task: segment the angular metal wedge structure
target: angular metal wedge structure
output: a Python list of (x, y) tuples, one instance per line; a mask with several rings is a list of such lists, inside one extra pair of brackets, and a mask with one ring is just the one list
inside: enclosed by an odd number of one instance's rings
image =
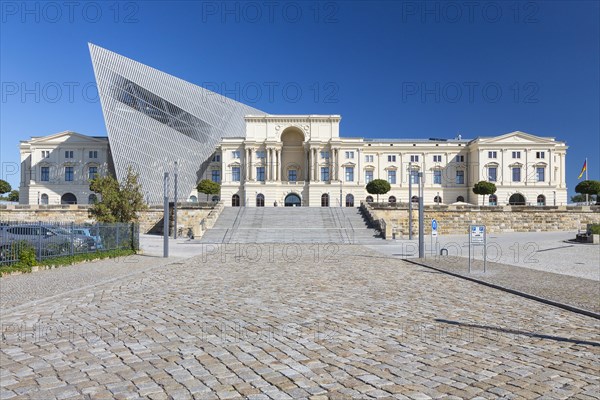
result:
[(191, 192), (202, 175), (217, 145), (223, 137), (245, 137), (245, 115), (265, 115), (266, 113), (203, 88), (90, 43), (89, 47), (109, 140), (116, 176), (119, 181), (124, 179), (129, 165), (139, 174), (140, 182), (146, 197), (150, 203), (161, 204), (164, 172), (173, 172), (175, 163), (178, 162), (178, 184), (180, 192), (185, 197)]

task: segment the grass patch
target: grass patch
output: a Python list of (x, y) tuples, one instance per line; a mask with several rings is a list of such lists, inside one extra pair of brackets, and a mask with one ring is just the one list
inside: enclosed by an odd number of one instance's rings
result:
[(33, 249), (23, 248), (19, 255), (19, 262), (12, 265), (0, 266), (0, 276), (16, 272), (31, 272), (33, 266), (60, 266), (69, 265), (82, 262), (100, 259), (115, 258), (137, 254), (135, 250), (128, 249), (101, 251), (89, 253), (78, 254), (71, 256), (64, 256), (49, 258), (35, 262), (35, 253)]

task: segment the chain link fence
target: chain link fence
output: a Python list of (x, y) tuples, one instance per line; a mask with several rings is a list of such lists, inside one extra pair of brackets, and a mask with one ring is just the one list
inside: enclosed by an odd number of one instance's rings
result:
[(139, 250), (139, 225), (135, 223), (119, 223), (107, 224), (103, 223), (91, 224), (77, 224), (70, 222), (41, 222), (35, 223), (19, 221), (6, 221), (0, 220), (0, 266), (16, 264), (23, 249), (33, 249), (37, 261), (55, 257), (72, 256), (80, 254), (118, 250)]

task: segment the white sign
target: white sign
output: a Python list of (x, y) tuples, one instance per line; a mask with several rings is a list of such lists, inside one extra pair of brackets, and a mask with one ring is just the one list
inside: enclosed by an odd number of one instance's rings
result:
[(436, 220), (434, 219), (432, 219), (431, 224), (431, 229), (432, 227), (431, 234), (433, 236), (437, 236), (438, 234), (438, 224)]
[(471, 228), (470, 235), (470, 239), (471, 243), (484, 243), (485, 239), (485, 226), (481, 225), (472, 225)]

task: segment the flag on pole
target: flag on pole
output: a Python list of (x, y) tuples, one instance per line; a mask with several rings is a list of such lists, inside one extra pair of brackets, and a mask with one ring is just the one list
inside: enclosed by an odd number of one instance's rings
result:
[(587, 169), (587, 158), (584, 162), (582, 169), (578, 177), (578, 179), (581, 179), (585, 171), (586, 173)]

